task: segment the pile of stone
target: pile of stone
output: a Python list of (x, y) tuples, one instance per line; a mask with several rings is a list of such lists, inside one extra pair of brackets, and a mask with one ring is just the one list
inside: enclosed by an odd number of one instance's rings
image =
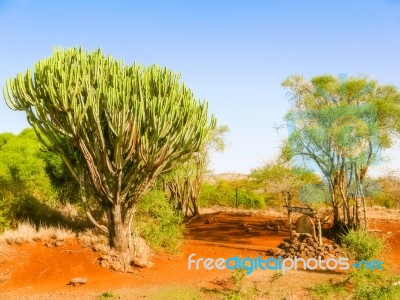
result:
[(323, 244), (319, 245), (317, 240), (312, 234), (304, 233), (299, 233), (293, 232), (291, 237), (285, 239), (278, 245), (277, 249), (270, 249), (267, 253), (267, 255), (276, 256), (282, 256), (282, 258), (291, 258), (295, 257), (307, 259), (310, 258), (316, 258), (320, 257), (325, 260), (329, 258), (337, 258), (343, 255), (341, 248), (337, 244), (333, 243), (327, 244)]

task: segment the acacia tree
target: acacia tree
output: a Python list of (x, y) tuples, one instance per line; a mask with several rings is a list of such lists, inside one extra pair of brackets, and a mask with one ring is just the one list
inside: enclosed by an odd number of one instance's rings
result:
[[(380, 85), (375, 81), (365, 77), (350, 77), (345, 80), (328, 75), (315, 77), (308, 81), (301, 76), (295, 75), (284, 81), (283, 86), (289, 89), (293, 106), (286, 117), (289, 124), (290, 133), (289, 138), (291, 154), (293, 158), (301, 157), (304, 161), (312, 162), (313, 166), (321, 171), (329, 187), (334, 215), (334, 226), (360, 227), (360, 215), (359, 210), (361, 201), (364, 208), (364, 224), (367, 225), (363, 182), (371, 165), (379, 160), (380, 149), (389, 147), (399, 131), (400, 118), (398, 113), (400, 109), (400, 93), (396, 87), (387, 85)], [(351, 204), (352, 193), (355, 206)], [(349, 188), (355, 186), (354, 191)]]
[(94, 224), (108, 233), (110, 246), (120, 255), (123, 268), (128, 269), (132, 256), (131, 224), (136, 205), (141, 197), (152, 185), (159, 174), (189, 159), (193, 153), (201, 149), (215, 125), (215, 117), (209, 118), (207, 103), (196, 100), (190, 90), (179, 81), (179, 76), (167, 69), (156, 66), (145, 67), (136, 64), (126, 65), (110, 56), (106, 57), (98, 50), (90, 53), (79, 48), (61, 49), (53, 50), (53, 55), (36, 63), (33, 70), (29, 69), (8, 80), (4, 89), (4, 94), (7, 104), (11, 109), (25, 111), (29, 122), (33, 127), (46, 149), (58, 152), (79, 184), (83, 201), (86, 201), (87, 192), (94, 196), (107, 214), (108, 224), (107, 229), (92, 219)]
[(310, 184), (316, 184), (320, 183), (320, 178), (315, 174), (309, 170), (304, 169), (297, 167), (292, 167), (288, 161), (287, 161), (282, 157), (275, 162), (266, 164), (264, 166), (251, 170), (251, 173), (249, 177), (252, 183), (257, 187), (261, 188), (270, 193), (277, 194), (282, 198), (284, 203), (288, 208), (288, 214), (289, 232), (292, 232), (291, 216), (289, 208), (293, 203), (292, 201), (303, 186)]

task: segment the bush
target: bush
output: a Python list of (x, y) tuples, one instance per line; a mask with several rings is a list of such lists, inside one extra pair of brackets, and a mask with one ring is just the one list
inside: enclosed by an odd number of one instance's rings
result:
[(257, 194), (251, 190), (243, 187), (239, 188), (237, 191), (230, 181), (219, 180), (216, 184), (204, 183), (201, 188), (199, 198), (199, 207), (205, 207), (212, 206), (216, 205), (228, 207), (236, 207), (236, 194), (237, 192), (237, 201), (238, 207), (248, 209), (264, 208), (266, 206), (265, 199), (263, 196)]
[(384, 272), (372, 272), (368, 270), (359, 269), (353, 272), (352, 275), (352, 282), (355, 286), (354, 293), (354, 299), (363, 299), (378, 300), (385, 299), (389, 300), (394, 299), (400, 299), (400, 285), (393, 285), (400, 279)]
[(346, 299), (346, 291), (343, 285), (335, 285), (330, 283), (322, 282), (324, 283), (319, 283), (317, 284), (313, 287), (311, 289), (312, 294), (314, 295), (316, 299)]
[(7, 216), (4, 215), (3, 212), (0, 212), (0, 233), (5, 232), (3, 231), (10, 228), (10, 222), (7, 217)]
[[(263, 197), (259, 195), (257, 195), (253, 192), (248, 190), (239, 190), (237, 194), (237, 200), (238, 206), (239, 208), (252, 209), (264, 208), (266, 205), (265, 206), (265, 201)], [(231, 193), (230, 196), (230, 203), (232, 207), (236, 207), (236, 193)]]
[(169, 203), (164, 193), (160, 191), (155, 190), (150, 192), (140, 199), (135, 217), (134, 226), (139, 229), (139, 235), (143, 237), (153, 248), (165, 250), (172, 252), (177, 252), (182, 241), (185, 228), (183, 221), (183, 216), (180, 212), (175, 210)]
[(398, 208), (398, 203), (392, 198), (386, 195), (382, 194), (378, 194), (371, 198), (371, 201), (370, 201), (372, 205), (381, 206), (390, 209), (394, 209)]
[(0, 134), (0, 209), (1, 213), (0, 218), (0, 232), (6, 228), (16, 224), (16, 220), (27, 219), (33, 219), (32, 214), (37, 215), (41, 212), (34, 204), (39, 202), (43, 205), (55, 208), (57, 201), (57, 195), (45, 171), (45, 163), (40, 156), (41, 151), (39, 147), (39, 142), (33, 129), (25, 129), (19, 135), (5, 134)]
[(225, 206), (229, 206), (228, 199), (229, 192), (226, 186), (220, 186), (216, 184), (204, 183), (201, 187), (198, 202), (199, 200), (199, 206), (202, 207), (207, 207), (216, 205)]
[(380, 254), (383, 249), (384, 245), (384, 241), (382, 239), (369, 234), (364, 230), (350, 230), (347, 235), (342, 237), (342, 242), (346, 251), (351, 258), (357, 261), (364, 260), (368, 261)]
[(311, 291), (315, 298), (320, 299), (344, 299), (367, 300), (379, 300), (384, 299), (389, 300), (400, 299), (400, 285), (393, 284), (398, 282), (399, 278), (390, 274), (385, 271), (372, 271), (363, 269), (357, 270), (358, 269), (350, 271), (347, 279), (342, 282), (339, 282), (334, 284), (325, 282), (316, 284), (311, 290)]

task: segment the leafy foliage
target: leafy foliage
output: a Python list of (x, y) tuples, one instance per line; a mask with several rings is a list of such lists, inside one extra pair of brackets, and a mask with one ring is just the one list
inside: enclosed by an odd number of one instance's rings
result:
[(342, 238), (342, 242), (344, 246), (350, 257), (357, 261), (363, 260), (368, 261), (380, 254), (383, 249), (384, 245), (384, 241), (380, 238), (373, 236), (369, 234), (364, 230), (358, 229), (360, 230), (351, 230)]
[(193, 216), (199, 215), (199, 205), (198, 200), (201, 187), (203, 183), (203, 178), (206, 173), (209, 162), (209, 158), (210, 152), (215, 151), (222, 152), (225, 147), (225, 143), (224, 139), (225, 135), (230, 129), (226, 126), (219, 126), (211, 131), (208, 140), (200, 151), (194, 153), (190, 160), (182, 164), (176, 166), (173, 170), (162, 175), (162, 184), (169, 194), (170, 202), (179, 210), (180, 210), (187, 216), (189, 210)]
[(139, 230), (139, 234), (155, 249), (161, 249), (173, 252), (177, 251), (183, 238), (185, 227), (183, 223), (183, 215), (175, 210), (167, 200), (163, 191), (153, 190), (140, 199), (138, 206), (134, 224)]
[(201, 188), (199, 199), (199, 202), (202, 207), (217, 206), (234, 207), (250, 209), (257, 209), (266, 207), (266, 199), (264, 195), (257, 194), (249, 185), (246, 185), (242, 182), (240, 186), (238, 186), (238, 182), (227, 180), (219, 180), (214, 183), (204, 183)]
[[(54, 209), (57, 204), (57, 195), (45, 170), (46, 165), (45, 161), (41, 158), (41, 152), (38, 139), (32, 129), (26, 129), (18, 135), (6, 134), (0, 134), (1, 145), (0, 150), (0, 231), (11, 226), (18, 219), (24, 219), (29, 218), (35, 221), (46, 215), (50, 216), (55, 213)], [(46, 218), (43, 218), (42, 222), (46, 222)]]
[[(320, 183), (320, 179), (316, 174), (309, 170), (298, 167), (292, 167), (286, 162), (282, 160), (276, 161), (278, 162), (266, 164), (263, 166), (252, 170), (249, 178), (254, 187), (263, 190), (265, 194), (275, 194), (278, 198), (282, 195), (281, 206), (283, 199), (285, 204), (291, 199), (297, 197), (300, 190), (306, 186)], [(298, 198), (301, 201), (306, 199), (298, 196)], [(319, 199), (320, 203), (324, 199)]]
[[(321, 173), (329, 188), (334, 212), (335, 227), (344, 224), (348, 227), (361, 226), (359, 207), (364, 207), (364, 224), (366, 228), (366, 204), (363, 183), (370, 166), (378, 161), (380, 157), (380, 148), (389, 148), (399, 133), (400, 92), (395, 86), (385, 85), (379, 85), (377, 81), (364, 77), (337, 78), (330, 75), (317, 76), (309, 80), (295, 74), (284, 81), (283, 86), (287, 88), (291, 96), (292, 106), (286, 117), (290, 131), (289, 139), (290, 149), (290, 155), (293, 161), (299, 164), (307, 164)], [(349, 201), (350, 197), (354, 199), (356, 210), (353, 216)], [(344, 206), (343, 217), (339, 213), (339, 206)], [(353, 191), (347, 189), (354, 183), (355, 187)]]

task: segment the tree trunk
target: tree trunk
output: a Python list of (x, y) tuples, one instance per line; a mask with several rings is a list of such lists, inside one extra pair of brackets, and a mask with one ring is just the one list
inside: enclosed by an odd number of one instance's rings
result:
[(199, 208), (197, 202), (197, 200), (196, 199), (192, 199), (193, 209), (193, 216), (196, 217), (200, 216)]
[(289, 235), (292, 236), (292, 230), (293, 232), (292, 226), (291, 209), (290, 211), (291, 205), (291, 196), (290, 192), (288, 192), (282, 191), (282, 195), (284, 199), (284, 201), (287, 207), (288, 225), (289, 231)]
[(336, 193), (335, 188), (333, 188), (331, 194), (331, 200), (333, 211), (333, 218), (334, 216), (333, 226), (336, 227), (339, 223), (340, 217), (339, 213), (339, 209), (336, 197)]
[(128, 271), (131, 267), (131, 262), (133, 259), (133, 251), (131, 231), (130, 224), (130, 220), (132, 216), (132, 210), (126, 209), (119, 205), (114, 205), (106, 209), (108, 220), (108, 230), (109, 244), (112, 249), (118, 254), (120, 263), (122, 267), (122, 271)]

